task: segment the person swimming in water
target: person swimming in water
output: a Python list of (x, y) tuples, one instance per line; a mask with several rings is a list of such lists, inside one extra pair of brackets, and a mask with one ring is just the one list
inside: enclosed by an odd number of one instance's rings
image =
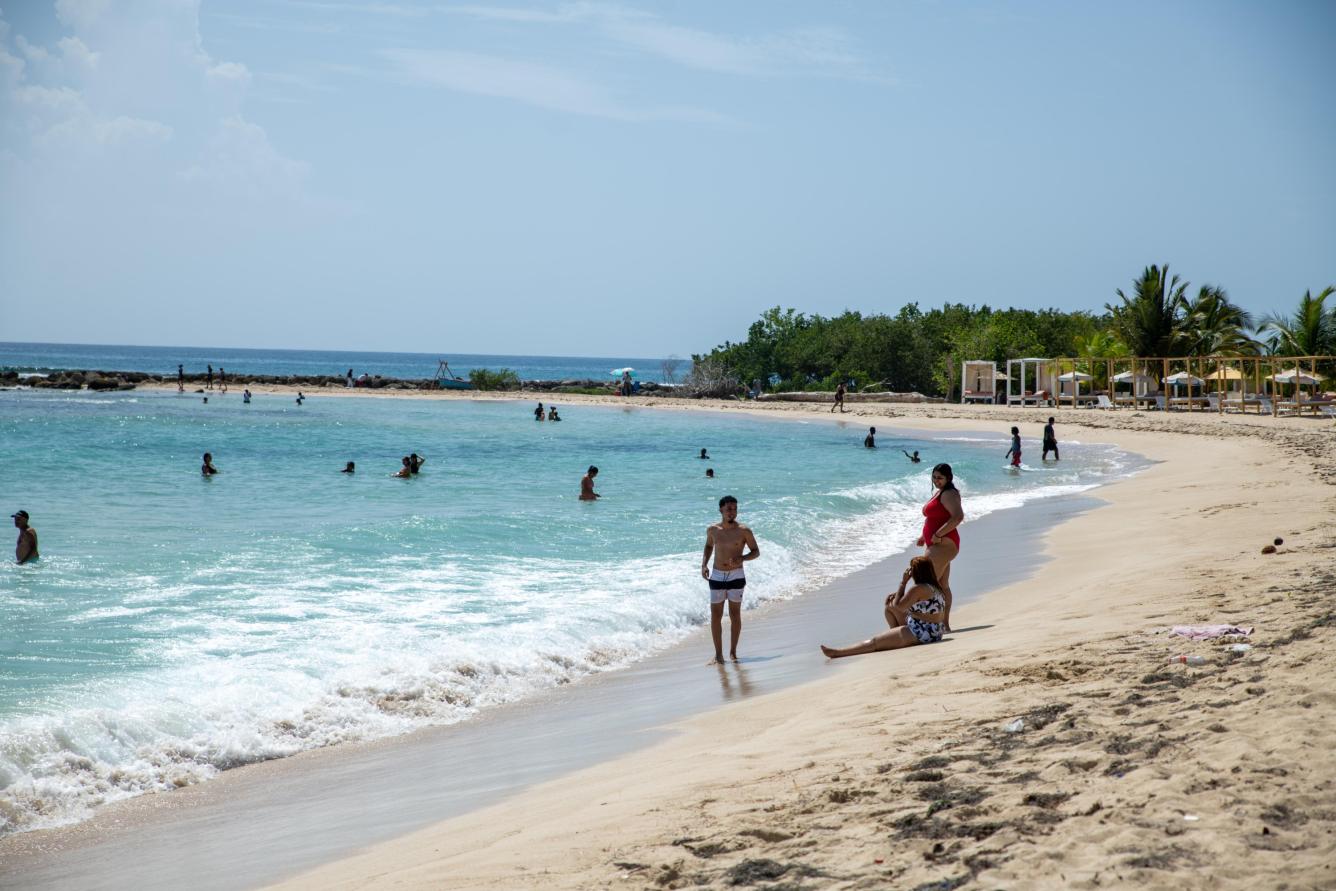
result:
[(922, 462), (917, 449), (912, 454), (902, 449), (902, 452), (911, 462), (916, 464)]
[(708, 449), (702, 448), (698, 457), (703, 460), (708, 460), (710, 457), (707, 452)]
[(559, 422), (562, 420), (555, 405), (550, 407), (548, 415), (548, 420), (552, 422)]
[(545, 420), (545, 414), (544, 407), (542, 402), (538, 402), (537, 406), (534, 411), (535, 420), (540, 422)]
[(351, 474), (355, 473), (355, 462), (351, 461), (348, 461), (344, 469), (339, 472), (347, 474)]
[(863, 442), (864, 446), (869, 449), (876, 448), (875, 439), (876, 431), (876, 427), (870, 427), (869, 432)]
[(203, 460), (201, 472), (204, 477), (209, 477), (218, 473), (218, 469), (213, 465), (211, 453), (205, 452), (203, 455)]
[(412, 474), (412, 464), (410, 456), (403, 456), (402, 461), (402, 466), (400, 470), (391, 476), (397, 478), (411, 478)]
[(714, 472), (712, 468), (707, 468), (705, 474), (706, 478), (713, 479), (715, 476)]
[(409, 455), (409, 464), (410, 470), (413, 475), (417, 475), (420, 471), (422, 465), (425, 463), (426, 459), (414, 452)]

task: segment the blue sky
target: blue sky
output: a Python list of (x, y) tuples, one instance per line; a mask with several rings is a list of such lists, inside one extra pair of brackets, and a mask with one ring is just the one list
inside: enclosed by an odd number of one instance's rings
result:
[(1027, 3), (937, 2), (426, 3), (325, 0), (0, 0), (0, 340), (586, 355), (686, 355), (735, 338), (769, 305), (815, 312), (895, 312), (908, 301), (1099, 310), (1147, 264), (1165, 262), (1194, 284), (1216, 283), (1253, 313), (1290, 309), (1304, 291), (1336, 283), (1336, 84), (1330, 65), (1336, 3)]

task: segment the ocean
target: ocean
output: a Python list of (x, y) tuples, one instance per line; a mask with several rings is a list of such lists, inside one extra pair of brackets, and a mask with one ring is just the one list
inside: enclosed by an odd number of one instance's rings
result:
[(268, 350), (225, 348), (17, 343), (0, 342), (0, 371), (14, 370), (22, 374), (42, 374), (65, 369), (140, 372), (175, 376), (178, 363), (189, 373), (204, 373), (208, 365), (225, 368), (231, 375), (344, 376), (350, 367), (355, 374), (408, 379), (434, 378), (439, 360), (445, 359), (456, 376), (466, 377), (473, 368), (514, 370), (521, 380), (606, 380), (621, 376), (610, 374), (615, 369), (632, 367), (638, 380), (673, 383), (690, 369), (690, 359), (571, 357), (290, 350)]
[[(528, 402), (310, 397), (302, 407), (286, 396), (259, 396), (245, 406), (236, 391), (209, 400), (168, 392), (104, 392), (0, 391), (0, 504), (29, 510), (43, 556), (34, 564), (0, 563), (0, 834), (78, 822), (109, 801), (201, 782), (229, 768), (348, 741), (377, 739), (454, 721), (625, 665), (681, 640), (708, 621), (708, 596), (698, 571), (705, 527), (717, 519), (718, 497), (734, 494), (763, 551), (750, 565), (745, 607), (793, 598), (913, 545), (933, 462), (951, 462), (970, 518), (1088, 489), (1137, 469), (1139, 459), (1105, 446), (1064, 442), (1062, 463), (1004, 473), (1005, 434), (924, 438), (881, 429), (876, 450), (863, 449), (861, 424), (559, 403), (564, 422), (537, 424)], [(598, 503), (578, 502), (579, 479), (589, 464), (600, 466)], [(428, 459), (417, 479), (392, 479), (403, 455), (414, 451)], [(222, 472), (210, 479), (198, 472), (204, 450)], [(910, 465), (900, 450), (920, 450), (926, 463)]]

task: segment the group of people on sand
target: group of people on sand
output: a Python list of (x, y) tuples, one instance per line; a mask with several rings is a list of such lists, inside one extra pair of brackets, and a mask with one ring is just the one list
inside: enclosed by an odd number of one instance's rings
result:
[(539, 402), (534, 410), (534, 416), (536, 421), (541, 422), (545, 420), (549, 421), (558, 422), (562, 420), (555, 405), (549, 406), (545, 414), (543, 402)]

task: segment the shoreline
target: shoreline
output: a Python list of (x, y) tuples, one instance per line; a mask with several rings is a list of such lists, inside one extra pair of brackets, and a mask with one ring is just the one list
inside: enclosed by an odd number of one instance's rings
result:
[[(438, 747), (468, 725), (483, 721), (469, 745), (489, 746), (489, 725), (500, 721), (514, 731), (516, 714), (569, 707), (555, 702), (560, 697), (581, 696), (591, 686), (603, 688), (586, 695), (607, 700), (607, 686), (620, 686), (623, 711), (651, 689), (661, 705), (637, 726), (603, 726), (604, 747), (610, 734), (620, 740), (603, 754), (610, 758), (644, 746), (643, 735), (662, 722), (681, 719), (735, 698), (758, 695), (809, 681), (813, 665), (824, 661), (809, 640), (797, 648), (812, 665), (794, 662), (795, 652), (782, 646), (827, 624), (833, 639), (862, 633), (862, 618), (849, 625), (832, 624), (831, 605), (856, 598), (880, 600), (885, 577), (900, 570), (906, 551), (901, 551), (795, 598), (770, 603), (747, 613), (748, 631), (744, 639), (744, 664), (748, 650), (771, 653), (758, 664), (747, 666), (747, 678), (732, 691), (697, 690), (675, 705), (662, 702), (681, 692), (676, 685), (664, 688), (656, 676), (697, 671), (701, 647), (708, 647), (708, 627), (699, 627), (687, 638), (617, 671), (588, 678), (566, 691), (559, 688), (484, 713), (467, 722), (430, 728), (399, 736), (308, 751), (290, 757), (233, 769), (204, 783), (164, 795), (144, 795), (107, 805), (89, 819), (69, 826), (21, 833), (0, 841), (0, 859), (24, 864), (30, 884), (43, 872), (41, 857), (29, 859), (34, 849), (75, 851), (107, 842), (119, 846), (115, 836), (124, 826), (151, 825), (166, 813), (212, 807), (217, 801), (225, 811), (234, 786), (245, 790), (263, 776), (266, 782), (282, 782), (285, 770), (296, 776), (314, 771), (337, 769), (337, 761), (354, 761), (399, 747)], [(998, 510), (974, 521), (975, 532), (995, 528), (992, 562), (1000, 567), (1009, 555), (1002, 550), (1002, 528), (1016, 521), (1007, 519), (1016, 511)], [(1062, 516), (1097, 504), (1088, 493), (1066, 493), (1042, 498), (1051, 515)], [(548, 759), (551, 763), (533, 779), (543, 780), (591, 765), (587, 760)], [(973, 599), (980, 587), (1000, 581), (995, 569), (984, 578), (971, 579), (971, 566), (957, 582), (972, 587), (962, 602)], [(1024, 573), (1032, 560), (1028, 558), (1007, 572)], [(152, 880), (145, 878), (136, 887), (153, 887)], [(798, 621), (792, 614), (814, 614)], [(351, 844), (366, 840), (360, 836), (346, 841)], [(307, 790), (318, 795), (319, 783)], [(106, 863), (106, 853), (96, 859)], [(129, 864), (121, 871), (134, 872)]]
[[(1336, 762), (1319, 740), (1334, 729), (1331, 694), (1321, 683), (1333, 666), (1331, 592), (1336, 582), (1331, 516), (1334, 445), (1297, 424), (1268, 428), (1226, 418), (1170, 437), (1162, 427), (1176, 418), (1148, 418), (1150, 430), (1096, 430), (1094, 436), (1162, 462), (1142, 474), (1098, 490), (1110, 505), (1048, 530), (1041, 546), (1052, 558), (1027, 582), (994, 591), (960, 613), (961, 623), (993, 623), (997, 629), (953, 644), (855, 658), (813, 684), (710, 712), (675, 725), (680, 735), (651, 748), (535, 788), (512, 800), (325, 865), (279, 885), (285, 888), (414, 888), (683, 887), (781, 877), (798, 887), (865, 887), (868, 883), (1033, 884), (1037, 875), (1068, 888), (1128, 883), (1161, 887), (1267, 884), (1277, 876), (1315, 882), (1333, 880)], [(1237, 656), (1209, 643), (1172, 642), (1161, 634), (1167, 625), (1203, 621), (1255, 623), (1254, 651)], [(1206, 654), (1210, 664), (1200, 669), (1164, 664), (1176, 651)], [(912, 693), (930, 689), (942, 715), (926, 721)], [(1269, 558), (1258, 551), (1271, 532), (1286, 535), (1288, 546)], [(1003, 725), (1019, 715), (1030, 721), (1022, 733), (1007, 735)], [(974, 423), (920, 419), (932, 430)], [(1039, 415), (1005, 409), (987, 415)]]
[[(598, 784), (609, 782), (608, 776), (616, 777), (619, 782), (630, 778), (638, 786), (647, 783), (657, 783), (655, 787), (644, 791), (643, 799), (665, 802), (664, 807), (669, 809), (679, 797), (681, 786), (695, 769), (681, 759), (680, 750), (695, 745), (699, 757), (702, 737), (711, 737), (708, 728), (700, 725), (723, 720), (738, 720), (750, 726), (755, 726), (760, 734), (778, 733), (783, 737), (783, 731), (797, 732), (790, 726), (792, 718), (785, 719), (782, 709), (775, 704), (781, 701), (788, 702), (791, 707), (803, 698), (796, 696), (794, 689), (778, 692), (737, 705), (730, 705), (678, 723), (676, 728), (679, 735), (652, 747), (653, 756), (648, 752), (639, 752), (617, 756), (597, 766), (557, 780), (547, 782), (534, 790), (522, 793), (514, 799), (448, 821), (439, 826), (423, 830), (400, 839), (380, 844), (367, 853), (348, 860), (329, 863), (307, 875), (294, 880), (293, 887), (366, 887), (369, 875), (384, 876), (388, 871), (408, 880), (411, 887), (415, 881), (425, 887), (551, 887), (556, 886), (587, 887), (613, 881), (624, 882), (624, 876), (635, 878), (649, 878), (635, 875), (642, 869), (628, 870), (610, 865), (606, 858), (591, 861), (587, 850), (571, 848), (568, 840), (590, 832), (580, 820), (593, 821), (588, 824), (603, 826), (622, 847), (636, 848), (636, 839), (651, 840), (655, 836), (653, 826), (647, 833), (643, 824), (636, 824), (634, 817), (645, 815), (626, 812), (626, 795), (619, 795), (619, 808), (612, 812), (620, 815), (615, 826), (609, 827), (598, 820), (608, 814), (608, 810), (598, 811), (603, 805), (586, 803), (583, 810), (578, 811), (580, 818), (573, 826), (568, 826), (565, 804), (552, 808), (583, 789), (585, 783), (594, 783), (589, 789), (608, 789)], [(954, 429), (978, 430), (981, 415), (994, 423), (1009, 415), (1019, 416), (1029, 420), (1037, 420), (1040, 413), (1027, 410), (1005, 409), (994, 411), (990, 408), (978, 409), (949, 418), (917, 417), (905, 410), (917, 407), (896, 405), (894, 412), (861, 408), (851, 411), (840, 419), (832, 418), (823, 406), (785, 404), (780, 410), (780, 416), (796, 418), (822, 414), (832, 420), (844, 420), (860, 417), (868, 417), (878, 422), (903, 427), (928, 428), (938, 433)], [(554, 874), (545, 875), (541, 882), (527, 870), (515, 870), (504, 856), (500, 840), (493, 838), (497, 819), (517, 821), (513, 823), (516, 835), (506, 836), (519, 844), (529, 862), (551, 863), (558, 871)], [(1288, 424), (1278, 428), (1249, 424), (1249, 429), (1237, 430), (1245, 435), (1231, 437), (1234, 443), (1216, 444), (1206, 451), (1223, 448), (1231, 452), (1241, 444), (1247, 452), (1256, 444), (1253, 440), (1279, 436), (1308, 438), (1304, 435), (1312, 429), (1310, 424)], [(937, 671), (948, 665), (951, 671), (970, 671), (957, 664), (963, 655), (954, 644), (949, 647), (914, 648), (905, 652), (914, 656), (923, 655), (925, 666), (937, 666)], [(867, 694), (872, 680), (868, 676), (872, 672), (872, 664), (884, 657), (880, 655), (875, 657), (862, 657), (840, 663), (839, 678), (853, 675), (858, 693)], [(1024, 586), (1011, 585), (971, 605), (968, 615), (962, 615), (961, 620), (974, 624), (976, 609), (983, 615), (998, 613), (1004, 602), (1015, 598), (1013, 589)], [(693, 842), (688, 841), (681, 845), (650, 845), (648, 850), (655, 851), (659, 848), (666, 848), (666, 854), (680, 859), (684, 856), (711, 863), (697, 863), (691, 859), (684, 861), (689, 865), (704, 866), (722, 866), (727, 859), (721, 851), (706, 857), (699, 852), (689, 855)], [(1163, 430), (1155, 430), (1167, 421), (1172, 423), (1181, 420), (1180, 416), (1148, 419), (1152, 429), (1127, 431), (1119, 434), (1118, 438), (1141, 439), (1153, 449), (1166, 446)], [(1047, 550), (1059, 538), (1065, 539), (1071, 532), (1070, 527), (1096, 521), (1109, 508), (1105, 508), (1052, 529), (1042, 537), (1043, 547)], [(430, 844), (432, 849), (440, 847), (443, 832), (453, 838), (460, 833), (473, 841), (467, 846), (454, 845), (452, 853), (440, 855), (451, 863), (447, 868), (443, 866), (445, 860), (429, 856), (430, 850), (424, 851), (423, 844)], [(579, 400), (572, 398), (567, 401), (603, 402), (627, 408), (628, 403), (645, 407), (666, 408), (661, 400), (607, 398), (593, 397)], [(677, 880), (670, 877), (664, 882), (658, 881), (679, 867), (672, 866), (676, 859), (665, 865), (644, 864), (643, 869), (654, 871), (654, 887), (673, 887)], [(1068, 557), (1058, 552), (1052, 562), (1038, 569), (1035, 578), (1040, 580), (1056, 571), (1058, 565), (1070, 562)], [(1098, 490), (1101, 497), (1129, 485), (1142, 489), (1141, 477), (1128, 481), (1119, 481)], [(721, 411), (735, 410), (740, 407), (762, 412), (770, 409), (769, 404), (740, 406), (726, 403), (706, 407)], [(1325, 449), (1319, 449), (1327, 460), (1324, 466), (1317, 467), (1316, 476), (1329, 478), (1331, 470), (1329, 443)], [(903, 658), (898, 660), (892, 670), (897, 672), (907, 667), (915, 677), (924, 673), (924, 666), (909, 666)], [(527, 816), (516, 817), (527, 813), (533, 808), (535, 813), (549, 815), (536, 829), (528, 825), (532, 822)], [(850, 709), (849, 692), (837, 690), (832, 702)], [(1179, 458), (1203, 457), (1193, 453), (1201, 450), (1183, 448), (1181, 441), (1176, 449), (1169, 449), (1178, 453)], [(478, 398), (479, 394), (435, 394), (413, 394), (441, 398)], [(966, 635), (960, 639), (972, 651), (978, 649), (979, 636)], [(733, 780), (719, 780), (719, 769), (711, 764), (703, 773), (730, 786)], [(1081, 412), (1071, 419), (1085, 420), (1087, 416), (1098, 423), (1107, 423), (1111, 420)], [(1019, 638), (1013, 637), (1012, 643), (1043, 638), (1036, 630)], [(1157, 477), (1170, 471), (1162, 465), (1151, 469), (1144, 475)], [(1207, 462), (1211, 469), (1229, 471), (1232, 463)], [(672, 770), (665, 770), (654, 765), (658, 757), (677, 766)], [(753, 836), (749, 846), (762, 847), (766, 845), (784, 847), (783, 840), (756, 845)], [(672, 406), (688, 410), (700, 408), (700, 404), (693, 400), (686, 406)], [(528, 395), (507, 394), (498, 398), (527, 399)], [(467, 875), (468, 879), (459, 878), (453, 886), (446, 873), (458, 876)], [(829, 686), (833, 679), (816, 679), (813, 683)], [(751, 769), (751, 756), (742, 752), (743, 762)], [(943, 406), (931, 406), (931, 412), (943, 415)], [(1054, 412), (1060, 419), (1065, 420), (1074, 413)], [(860, 701), (858, 710), (874, 707), (864, 701)], [(1268, 417), (1260, 419), (1264, 425), (1272, 425), (1274, 420)], [(989, 657), (990, 652), (984, 647), (984, 654), (978, 657), (979, 661)], [(683, 876), (706, 874), (680, 870)], [(1199, 478), (1203, 471), (1201, 467), (1194, 467), (1193, 471)], [(673, 750), (676, 754), (662, 755), (665, 747)], [(422, 874), (422, 870), (433, 870), (430, 879)], [(773, 766), (773, 757), (759, 759)], [(1130, 448), (1135, 451), (1155, 457), (1146, 450)], [(805, 684), (795, 689), (810, 690), (811, 684)], [(814, 698), (824, 699), (827, 693), (824, 687), (823, 692)], [(352, 391), (345, 395), (372, 395)], [(1195, 430), (1187, 432), (1210, 433), (1210, 430)], [(875, 703), (876, 696), (864, 698)], [(1306, 453), (1300, 448), (1296, 453), (1301, 456)], [(1183, 465), (1177, 464), (1173, 470), (1179, 471)], [(1128, 447), (1125, 442), (1116, 442), (1120, 446)], [(665, 788), (672, 789), (672, 794), (665, 793)], [(1228, 424), (1232, 419), (1220, 419)], [(1276, 557), (1277, 561), (1290, 558)], [(742, 717), (734, 715), (740, 710)], [(996, 632), (990, 632), (987, 637), (993, 636)], [(657, 852), (660, 858), (667, 855)], [(1292, 456), (1285, 463), (1292, 463)], [(583, 797), (588, 798), (587, 788)], [(300, 819), (300, 815), (294, 815), (294, 819)], [(1124, 422), (1132, 419), (1125, 416)]]

